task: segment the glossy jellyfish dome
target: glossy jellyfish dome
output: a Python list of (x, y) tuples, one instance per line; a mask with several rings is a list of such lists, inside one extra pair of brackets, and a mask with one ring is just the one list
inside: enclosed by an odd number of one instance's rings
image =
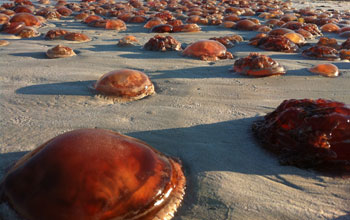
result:
[(184, 51), (183, 50), (183, 55), (200, 58), (200, 59), (205, 60), (210, 60), (227, 59), (232, 59), (233, 57), (231, 53), (227, 51), (225, 46), (219, 42), (214, 40), (202, 40), (195, 42), (186, 47)]
[(147, 75), (140, 71), (129, 69), (122, 69), (120, 70), (112, 71), (101, 76), (99, 80), (95, 83), (94, 87), (96, 91), (108, 98), (110, 98), (118, 102), (123, 102), (137, 100), (153, 94), (155, 93), (154, 86)]
[(1, 198), (10, 204), (20, 216), (28, 220), (48, 219), (53, 220), (86, 220), (131, 219), (145, 220), (156, 219), (171, 219), (184, 196), (185, 180), (180, 163), (176, 160), (164, 155), (142, 141), (112, 131), (100, 129), (81, 129), (62, 134), (48, 141), (20, 159), (5, 176), (0, 185)]
[(339, 71), (338, 67), (333, 64), (327, 63), (320, 63), (322, 64), (318, 64), (308, 69), (310, 72), (324, 76), (329, 77), (335, 77), (339, 76)]

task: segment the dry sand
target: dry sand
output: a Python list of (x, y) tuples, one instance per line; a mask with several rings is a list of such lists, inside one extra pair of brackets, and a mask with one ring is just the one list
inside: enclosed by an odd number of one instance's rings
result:
[[(90, 42), (78, 44), (65, 41), (45, 41), (42, 36), (31, 39), (14, 39), (9, 35), (0, 35), (0, 39), (10, 40), (10, 45), (0, 48), (0, 177), (11, 164), (27, 152), (49, 139), (64, 132), (80, 128), (101, 128), (110, 129), (145, 141), (159, 150), (182, 160), (188, 181), (185, 199), (174, 219), (204, 219), (208, 220), (225, 219), (350, 219), (350, 179), (328, 177), (311, 170), (304, 170), (289, 166), (281, 166), (275, 157), (263, 150), (253, 137), (250, 127), (253, 121), (271, 111), (285, 99), (298, 98), (325, 98), (350, 104), (350, 64), (342, 61), (331, 62), (340, 69), (341, 77), (328, 78), (308, 73), (307, 68), (322, 61), (303, 58), (300, 53), (292, 54), (265, 51), (249, 46), (246, 41), (257, 33), (237, 31), (216, 26), (203, 26), (200, 33), (172, 33), (173, 37), (182, 43), (188, 44), (200, 39), (231, 34), (241, 34), (246, 40), (229, 49), (239, 59), (254, 51), (269, 55), (283, 65), (289, 71), (284, 76), (261, 78), (251, 78), (229, 72), (235, 60), (224, 60), (208, 62), (181, 56), (180, 52), (153, 52), (142, 50), (142, 45), (155, 35), (138, 24), (127, 24), (127, 31), (119, 32), (88, 27), (69, 18), (51, 22), (38, 30), (43, 34), (56, 27), (71, 30), (81, 30), (92, 38)], [(103, 73), (122, 68), (129, 68), (145, 71), (156, 85), (157, 94), (139, 101), (121, 104), (98, 98), (88, 89)], [(46, 50), (60, 43), (73, 48), (78, 56), (62, 59), (48, 59), (45, 55)], [(123, 48), (116, 46), (117, 40), (129, 34), (135, 35), (140, 40), (141, 46)], [(337, 6), (350, 8), (350, 2), (321, 2), (325, 9)], [(0, 219), (14, 219), (6, 206), (1, 205)], [(334, 33), (325, 36), (337, 37)]]

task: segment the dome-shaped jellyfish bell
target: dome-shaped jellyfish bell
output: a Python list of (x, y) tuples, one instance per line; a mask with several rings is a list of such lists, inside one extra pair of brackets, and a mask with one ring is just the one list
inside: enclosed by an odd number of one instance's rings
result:
[(112, 131), (100, 129), (79, 129), (62, 134), (48, 141), (23, 157), (12, 167), (2, 180), (0, 187), (2, 202), (7, 202), (23, 218), (27, 220), (97, 220), (120, 219), (146, 220), (155, 219), (171, 219), (183, 199), (185, 186), (185, 178), (179, 161), (164, 155), (142, 141)]
[(154, 85), (146, 74), (140, 71), (129, 69), (122, 69), (120, 70), (112, 71), (101, 76), (99, 80), (94, 84), (94, 88), (101, 96), (106, 98), (111, 99), (117, 102), (125, 102), (137, 100), (153, 94), (155, 93)]
[(215, 61), (219, 59), (233, 59), (233, 55), (229, 52), (227, 50), (225, 46), (219, 42), (214, 40), (200, 40), (191, 44), (185, 48), (182, 54), (186, 56), (195, 57), (199, 58), (199, 59), (207, 61)]

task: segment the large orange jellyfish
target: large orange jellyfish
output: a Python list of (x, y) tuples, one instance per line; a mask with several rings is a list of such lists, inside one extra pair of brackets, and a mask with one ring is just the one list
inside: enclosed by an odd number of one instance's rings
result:
[(318, 64), (308, 69), (310, 72), (321, 75), (327, 77), (335, 77), (339, 76), (339, 71), (338, 67), (333, 64), (327, 63), (320, 63), (322, 64)]
[(0, 196), (3, 202), (8, 202), (13, 209), (22, 217), (28, 220), (48, 219), (53, 220), (97, 220), (120, 219), (135, 219), (142, 220), (161, 219), (168, 220), (172, 218), (184, 195), (185, 178), (179, 161), (166, 156), (140, 140), (107, 130), (99, 129), (81, 129), (65, 133), (50, 140), (27, 154), (18, 161), (3, 178), (0, 187)]
[(155, 93), (154, 86), (147, 75), (140, 71), (129, 69), (122, 69), (120, 70), (112, 71), (101, 76), (99, 80), (95, 83), (94, 88), (97, 92), (103, 95), (104, 97), (109, 98), (117, 102), (126, 102), (141, 99), (147, 96), (151, 95)]
[(200, 58), (201, 60), (205, 60), (214, 61), (220, 59), (232, 59), (233, 55), (229, 52), (227, 51), (225, 46), (219, 42), (214, 40), (200, 40), (187, 46), (183, 52), (183, 55)]
[(22, 12), (24, 13), (18, 13), (13, 16), (10, 20), (10, 22), (23, 22), (27, 25), (25, 26), (40, 26), (41, 24), (39, 20), (32, 14)]
[(335, 169), (339, 171), (344, 170), (350, 171), (350, 109), (349, 105), (339, 102), (322, 99), (313, 100), (307, 99), (296, 100), (292, 99), (283, 101), (276, 110), (268, 114), (261, 120), (256, 121), (253, 125), (253, 130), (258, 140), (262, 142), (263, 146), (280, 156), (280, 163), (288, 165), (294, 165), (305, 168)]

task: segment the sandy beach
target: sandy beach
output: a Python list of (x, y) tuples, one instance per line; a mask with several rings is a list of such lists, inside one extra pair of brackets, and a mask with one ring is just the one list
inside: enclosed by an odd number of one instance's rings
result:
[[(185, 57), (179, 51), (165, 52), (146, 51), (141, 47), (156, 33), (151, 33), (140, 24), (127, 24), (127, 30), (119, 32), (90, 27), (70, 17), (55, 21), (50, 21), (38, 29), (42, 36), (26, 39), (19, 39), (11, 35), (0, 34), (0, 40), (8, 40), (11, 44), (0, 48), (0, 178), (17, 159), (46, 141), (65, 132), (81, 128), (101, 128), (108, 129), (140, 139), (167, 155), (178, 158), (182, 161), (187, 179), (187, 187), (184, 201), (175, 216), (174, 220), (259, 219), (350, 219), (350, 179), (326, 176), (315, 171), (280, 165), (276, 157), (263, 149), (254, 137), (251, 128), (253, 122), (276, 108), (283, 100), (305, 98), (315, 99), (324, 98), (350, 104), (350, 63), (343, 61), (323, 61), (305, 58), (300, 53), (287, 53), (267, 51), (248, 45), (249, 39), (256, 35), (256, 31), (239, 31), (218, 26), (201, 25), (202, 32), (163, 34), (172, 36), (184, 45), (203, 39), (234, 34), (240, 34), (245, 40), (228, 49), (236, 58), (220, 60), (214, 62)], [(126, 103), (118, 103), (98, 97), (90, 88), (99, 77), (110, 71), (124, 68), (136, 69), (145, 72), (155, 85), (156, 94), (138, 101)], [(286, 68), (287, 73), (282, 76), (256, 78), (244, 76), (231, 72), (235, 59), (247, 56), (251, 52), (257, 52), (270, 56)], [(81, 31), (92, 39), (89, 43), (74, 43), (63, 40), (44, 40), (45, 33), (55, 27), (73, 31)], [(320, 62), (336, 64), (341, 74), (338, 78), (329, 78), (310, 73), (307, 69)], [(70, 46), (78, 56), (59, 59), (48, 59), (44, 52), (59, 44)], [(350, 2), (318, 2), (314, 4), (307, 2), (303, 7), (341, 8), (350, 9)], [(116, 45), (119, 39), (132, 34), (141, 42), (138, 46), (120, 47)], [(17, 219), (7, 206), (2, 204), (0, 208), (0, 219)], [(340, 43), (347, 40), (327, 32), (324, 36), (336, 38)], [(317, 38), (307, 42), (313, 44), (317, 42)], [(302, 2), (293, 2), (300, 6)]]

